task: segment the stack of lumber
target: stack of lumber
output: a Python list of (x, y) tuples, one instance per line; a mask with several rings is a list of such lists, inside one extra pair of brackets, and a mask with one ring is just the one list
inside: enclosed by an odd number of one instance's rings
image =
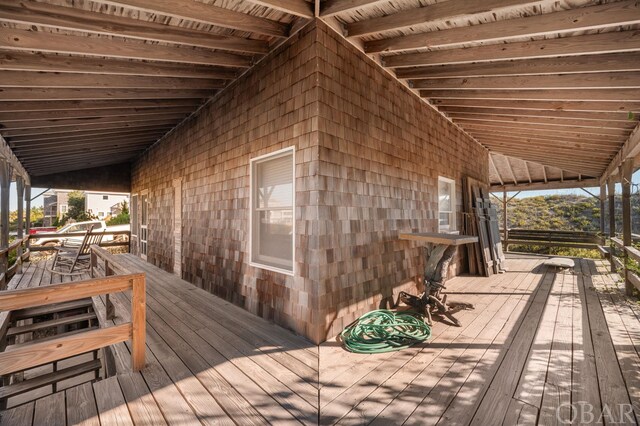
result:
[(474, 275), (489, 276), (493, 274), (504, 272), (505, 257), (502, 248), (496, 207), (492, 205), (486, 185), (472, 178), (466, 177), (463, 182), (464, 224), (464, 234), (478, 237), (477, 243), (467, 245), (469, 266), (469, 272)]

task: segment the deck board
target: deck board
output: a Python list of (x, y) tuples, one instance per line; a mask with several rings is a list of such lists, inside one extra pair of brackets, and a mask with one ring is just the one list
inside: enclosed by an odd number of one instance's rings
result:
[[(127, 424), (396, 424), (445, 425), (492, 424), (558, 424), (576, 414), (567, 407), (566, 402), (589, 403), (596, 423), (634, 424), (640, 417), (640, 305), (624, 296), (622, 286), (601, 261), (577, 260), (575, 270), (563, 272), (541, 265), (544, 256), (508, 255), (509, 272), (489, 278), (459, 276), (446, 283), (450, 301), (472, 303), (475, 307), (458, 313), (462, 328), (435, 322), (431, 341), (396, 353), (362, 355), (345, 352), (335, 338), (317, 347), (290, 332), (249, 313), (129, 254), (118, 257), (128, 269), (147, 272), (147, 367), (138, 374), (130, 371), (130, 341), (113, 346), (113, 358), (119, 374), (104, 381), (72, 387), (0, 413), (0, 424), (111, 424), (117, 420)], [(11, 280), (15, 289), (69, 280), (49, 275), (42, 264), (25, 264), (24, 273)], [(116, 311), (115, 325), (130, 321), (130, 292), (111, 295)], [(103, 318), (104, 296), (93, 300)], [(621, 419), (618, 404), (624, 404), (630, 414)], [(600, 422), (600, 416), (610, 414), (616, 416)]]

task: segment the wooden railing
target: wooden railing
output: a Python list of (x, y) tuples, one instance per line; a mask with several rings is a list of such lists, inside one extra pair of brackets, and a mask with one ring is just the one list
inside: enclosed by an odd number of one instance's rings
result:
[[(29, 250), (24, 247), (25, 243), (30, 239), (28, 235), (18, 239), (17, 239), (6, 248), (0, 249), (0, 265), (7, 265), (6, 270), (0, 272), (0, 289), (4, 289), (8, 280), (18, 271), (19, 271), (24, 260), (29, 257)], [(9, 256), (12, 251), (16, 251), (16, 261), (13, 265), (9, 266)]]
[(627, 285), (631, 284), (636, 290), (640, 291), (640, 277), (634, 268), (629, 268), (630, 262), (634, 262), (640, 265), (640, 250), (639, 250), (632, 246), (624, 246), (623, 241), (619, 238), (610, 238), (611, 245), (610, 250), (610, 256), (611, 270), (614, 272), (621, 272), (625, 280), (625, 284)]
[[(92, 235), (100, 234), (106, 236), (110, 235), (114, 236), (114, 241), (102, 242), (99, 247), (106, 247), (125, 246), (130, 247), (131, 231), (105, 231), (103, 232), (93, 232)], [(27, 236), (31, 240), (35, 240), (47, 238), (63, 239), (71, 237), (83, 237), (87, 234), (84, 232), (74, 232), (70, 233), (58, 233), (34, 234)], [(30, 250), (34, 252), (54, 250), (54, 246), (35, 246), (31, 245)], [(119, 236), (126, 236), (126, 239), (119, 241), (116, 237)]]
[(572, 248), (595, 249), (605, 243), (604, 237), (598, 233), (594, 232), (572, 231), (550, 230), (540, 230), (520, 229), (517, 228), (513, 229), (509, 229), (505, 240), (504, 235), (504, 230), (501, 230), (503, 237), (506, 246), (511, 245), (524, 245), (554, 247), (567, 247)]
[(76, 282), (57, 284), (41, 287), (0, 292), (0, 330), (3, 337), (6, 332), (5, 324), (9, 323), (11, 311), (58, 303), (68, 302), (90, 297), (125, 291), (132, 290), (131, 307), (131, 322), (51, 339), (7, 348), (0, 355), (0, 376), (11, 374), (41, 365), (102, 348), (125, 341), (131, 340), (131, 363), (133, 371), (138, 371), (144, 367), (145, 361), (146, 294), (145, 289), (145, 273), (112, 276)]

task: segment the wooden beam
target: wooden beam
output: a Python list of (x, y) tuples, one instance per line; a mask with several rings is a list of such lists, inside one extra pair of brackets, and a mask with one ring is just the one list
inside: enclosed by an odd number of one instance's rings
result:
[(345, 12), (354, 10), (363, 7), (373, 5), (384, 2), (386, 0), (326, 0), (320, 3), (321, 11), (320, 16), (324, 18), (336, 15)]
[[(533, 100), (495, 99), (466, 99), (445, 98), (441, 99), (432, 99), (430, 102), (439, 108), (443, 107), (496, 108), (508, 108), (520, 111), (533, 110), (574, 111), (616, 111), (628, 113), (633, 112), (640, 113), (640, 101), (629, 101), (625, 102), (613, 101), (572, 101), (568, 100), (562, 101)], [(0, 108), (2, 108), (2, 103), (0, 103)]]
[[(168, 126), (175, 126), (182, 120), (178, 119), (174, 119), (172, 120), (152, 120), (115, 123), (109, 123), (94, 125), (90, 128), (94, 131), (108, 129), (118, 129), (153, 126), (157, 126), (159, 128), (164, 128)], [(88, 128), (84, 126), (76, 125), (69, 126), (63, 126), (52, 128), (25, 129), (5, 131), (0, 131), (4, 137), (23, 136), (44, 135), (58, 133), (68, 133), (76, 131), (86, 131)]]
[(18, 71), (31, 71), (77, 73), (108, 75), (134, 75), (160, 77), (200, 78), (213, 79), (235, 79), (242, 69), (238, 68), (214, 66), (196, 65), (192, 64), (188, 65), (166, 62), (145, 62), (113, 58), (108, 59), (72, 56), (64, 56), (51, 54), (11, 51), (0, 51), (0, 69)]
[(544, 143), (569, 144), (578, 144), (585, 147), (593, 146), (598, 147), (608, 147), (614, 149), (619, 149), (621, 142), (614, 139), (600, 138), (591, 139), (583, 137), (582, 138), (560, 135), (556, 133), (548, 134), (539, 134), (535, 132), (531, 132), (515, 133), (509, 129), (500, 130), (500, 128), (496, 129), (488, 129), (465, 126), (465, 129), (474, 137), (494, 137), (519, 141), (526, 143), (533, 144), (537, 142)]
[(158, 140), (163, 134), (150, 134), (148, 135), (142, 135), (135, 137), (120, 137), (107, 139), (97, 138), (88, 138), (80, 143), (63, 142), (44, 144), (22, 144), (21, 146), (13, 148), (15, 153), (22, 159), (24, 155), (35, 154), (49, 154), (53, 150), (57, 153), (73, 153), (85, 148), (90, 148), (107, 146), (118, 147), (150, 144)]
[(15, 71), (0, 71), (0, 87), (25, 87), (64, 88), (125, 88), (140, 89), (144, 88), (170, 90), (182, 90), (186, 89), (197, 90), (209, 90), (225, 88), (226, 80), (166, 77), (149, 78), (145, 76), (121, 76), (107, 75), (33, 72)]
[(519, 129), (526, 129), (538, 131), (541, 130), (562, 133), (577, 133), (598, 135), (605, 136), (610, 136), (624, 138), (628, 137), (630, 130), (622, 129), (599, 128), (585, 127), (580, 127), (573, 125), (552, 125), (536, 123), (491, 122), (487, 121), (482, 122), (477, 120), (456, 119), (455, 122), (463, 126), (467, 124), (478, 125), (483, 125)]
[(504, 122), (509, 123), (520, 123), (539, 124), (553, 126), (570, 126), (583, 128), (614, 129), (633, 129), (638, 121), (602, 121), (565, 118), (545, 117), (523, 117), (507, 115), (482, 115), (463, 113), (450, 113), (449, 116), (457, 122), (462, 121), (466, 122), (471, 121), (475, 121), (484, 123), (489, 122), (493, 122), (500, 123)]
[(416, 53), (386, 56), (382, 59), (383, 65), (387, 67), (403, 67), (462, 63), (471, 62), (481, 62), (519, 59), (592, 54), (604, 54), (618, 52), (628, 52), (640, 50), (640, 32), (634, 31), (621, 31), (550, 39), (473, 47), (462, 49), (451, 49), (420, 53)]
[(366, 53), (375, 53), (457, 45), (469, 43), (509, 40), (514, 38), (550, 35), (572, 31), (582, 31), (598, 29), (613, 26), (632, 25), (640, 22), (639, 6), (637, 0), (628, 0), (619, 2), (567, 10), (474, 25), (401, 36), (364, 42), (364, 49)]
[(5, 124), (13, 122), (19, 122), (33, 120), (63, 120), (85, 118), (96, 118), (126, 116), (134, 117), (143, 116), (151, 118), (155, 115), (162, 114), (180, 114), (187, 115), (191, 113), (195, 110), (195, 106), (190, 107), (145, 108), (120, 108), (98, 109), (76, 110), (57, 110), (35, 111), (7, 112), (0, 111), (0, 122)]
[(535, 100), (544, 100), (551, 101), (556, 100), (579, 101), (605, 101), (638, 102), (640, 99), (640, 90), (636, 89), (574, 89), (552, 90), (548, 89), (544, 90), (540, 89), (530, 90), (481, 90), (468, 89), (464, 90), (419, 90), (422, 97), (443, 99), (448, 98), (473, 99), (512, 99)]
[(78, 100), (36, 101), (0, 101), (0, 113), (4, 114), (32, 112), (37, 113), (41, 112), (46, 113), (48, 112), (55, 113), (63, 111), (80, 113), (81, 114), (95, 112), (91, 110), (112, 110), (133, 109), (148, 110), (172, 108), (190, 108), (194, 109), (203, 103), (201, 99), (133, 99), (131, 100)]
[(250, 56), (214, 51), (197, 48), (187, 48), (175, 46), (152, 45), (136, 41), (124, 41), (116, 39), (59, 34), (41, 31), (37, 32), (6, 28), (0, 28), (0, 48), (9, 50), (51, 52), (92, 56), (102, 56), (120, 58), (197, 64), (206, 65), (217, 65), (248, 68), (254, 63)]
[(506, 76), (544, 75), (549, 74), (569, 74), (599, 72), (640, 71), (640, 51), (597, 55), (570, 56), (551, 58), (537, 58), (506, 61), (424, 66), (418, 67), (399, 68), (395, 70), (397, 78), (438, 78), (461, 77)]
[(629, 136), (620, 150), (610, 163), (601, 177), (601, 183), (605, 183), (609, 177), (616, 174), (621, 164), (626, 160), (630, 158), (634, 158), (640, 154), (640, 123)]
[(555, 181), (543, 182), (521, 183), (517, 185), (491, 185), (491, 190), (494, 191), (500, 190), (505, 191), (518, 191), (541, 190), (564, 189), (572, 188), (591, 187), (597, 186), (597, 179), (584, 179), (580, 181), (576, 180), (567, 180), (560, 182)]
[(146, 149), (148, 144), (139, 144), (117, 147), (106, 145), (101, 146), (103, 147), (82, 148), (73, 153), (63, 152), (54, 154), (44, 155), (37, 153), (28, 153), (20, 154), (19, 158), (27, 168), (33, 165), (50, 164), (60, 160), (74, 160), (90, 158), (94, 158), (98, 159), (102, 157), (107, 158), (111, 156), (130, 154), (134, 155)]
[(471, 133), (482, 132), (500, 134), (506, 134), (514, 138), (519, 138), (523, 137), (532, 138), (542, 138), (546, 139), (553, 138), (562, 141), (572, 141), (579, 140), (615, 144), (620, 144), (621, 142), (619, 137), (607, 135), (595, 135), (578, 131), (572, 132), (551, 130), (547, 129), (543, 130), (539, 128), (516, 128), (514, 131), (514, 126), (506, 124), (494, 123), (490, 124), (476, 123), (466, 123), (464, 126), (465, 130)]
[(604, 167), (589, 165), (584, 165), (574, 161), (570, 158), (562, 158), (558, 157), (554, 158), (549, 158), (549, 156), (544, 154), (530, 153), (523, 153), (522, 150), (514, 149), (505, 149), (498, 151), (504, 154), (531, 161), (566, 170), (577, 174), (580, 173), (591, 176), (599, 176), (604, 168)]
[(201, 31), (103, 13), (99, 13), (72, 7), (64, 7), (46, 3), (21, 0), (4, 0), (0, 5), (0, 21), (11, 22), (29, 25), (45, 26), (54, 28), (117, 36), (130, 38), (196, 46), (211, 49), (217, 49), (264, 54), (270, 50), (267, 41), (215, 34), (207, 31)]
[(105, 3), (167, 16), (175, 18), (193, 21), (221, 27), (278, 37), (286, 37), (289, 33), (288, 25), (271, 20), (195, 1), (187, 0), (99, 0), (99, 3)]
[(29, 168), (29, 172), (34, 176), (45, 176), (51, 174), (71, 171), (76, 170), (80, 170), (88, 168), (105, 166), (110, 165), (115, 165), (133, 160), (132, 156), (128, 155), (121, 158), (112, 158), (96, 160), (97, 159), (89, 159), (82, 163), (78, 163), (77, 161), (70, 161), (66, 163), (58, 162), (52, 165), (47, 166), (31, 167)]
[(346, 25), (347, 36), (351, 37), (383, 32), (398, 29), (404, 28), (429, 22), (442, 21), (460, 17), (483, 13), (490, 13), (502, 8), (516, 6), (525, 6), (536, 2), (525, 0), (488, 0), (481, 2), (477, 1), (457, 0), (432, 4), (423, 7), (404, 10), (399, 12), (381, 17), (373, 18), (355, 22)]
[[(632, 246), (632, 225), (631, 202), (631, 192), (632, 176), (634, 169), (634, 161), (631, 157), (623, 161), (620, 167), (622, 194), (622, 220), (623, 230), (622, 234), (623, 240), (623, 244), (625, 247)], [(634, 291), (634, 287), (630, 280), (628, 279), (625, 265), (625, 292), (627, 296), (633, 296)]]
[(525, 160), (524, 161), (526, 174), (528, 179), (529, 183), (532, 183), (532, 179), (529, 168), (529, 162)]
[[(585, 121), (594, 120), (598, 121), (601, 120), (630, 122), (628, 112), (624, 111), (605, 112), (603, 111), (570, 111), (547, 109), (540, 110), (534, 109), (520, 109), (498, 108), (463, 106), (439, 106), (438, 109), (448, 114), (454, 115), (458, 113), (478, 115), (480, 117), (497, 115), (521, 117), (541, 117), (564, 118), (580, 119)], [(0, 112), (0, 121), (3, 116), (2, 112)]]
[[(608, 159), (615, 155), (617, 151), (615, 147), (606, 147), (583, 146), (583, 152), (572, 144), (546, 143), (526, 144), (519, 140), (514, 140), (497, 137), (485, 136), (487, 137), (475, 137), (483, 145), (494, 147), (507, 147), (518, 148), (528, 152), (536, 152), (553, 154), (561, 152), (567, 154), (571, 154), (576, 159), (584, 159), (589, 160), (596, 157)], [(601, 164), (600, 160), (597, 164)]]
[(309, 19), (314, 17), (313, 5), (305, 0), (249, 0), (253, 3), (260, 5), (286, 13)]
[(543, 177), (545, 183), (549, 182), (548, 181), (546, 169), (546, 166), (544, 165), (542, 165)]
[(501, 185), (504, 185), (504, 182), (498, 169), (497, 168), (493, 159), (493, 155), (495, 154), (489, 153), (489, 161)]
[(56, 120), (32, 120), (14, 121), (6, 123), (0, 128), (0, 132), (6, 133), (14, 130), (27, 129), (35, 129), (46, 128), (54, 130), (60, 127), (66, 128), (70, 126), (88, 126), (84, 128), (100, 124), (127, 123), (138, 122), (152, 123), (158, 121), (168, 121), (172, 120), (179, 121), (185, 118), (189, 114), (181, 113), (170, 113), (166, 114), (159, 114), (150, 116), (142, 115), (119, 116), (103, 117), (79, 118), (75, 118)]
[(72, 141), (77, 139), (81, 140), (93, 136), (111, 136), (120, 135), (125, 137), (136, 135), (142, 133), (151, 133), (167, 131), (174, 127), (173, 125), (162, 126), (150, 125), (142, 125), (132, 129), (127, 129), (113, 128), (100, 130), (90, 129), (75, 132), (65, 132), (53, 134), (48, 134), (32, 136), (11, 137), (11, 145), (13, 146), (19, 143), (53, 141), (68, 140)]
[(544, 75), (526, 76), (469, 77), (442, 78), (415, 80), (410, 80), (411, 87), (418, 89), (491, 89), (510, 90), (533, 89), (560, 89), (583, 88), (594, 89), (617, 88), (640, 88), (640, 71), (630, 72), (595, 73), (581, 74)]
[(480, 140), (480, 143), (498, 152), (502, 152), (501, 149), (514, 149), (521, 150), (525, 154), (534, 153), (558, 156), (570, 156), (573, 160), (581, 162), (583, 164), (588, 164), (600, 167), (606, 166), (608, 160), (615, 155), (615, 151), (611, 152), (602, 152), (589, 150), (588, 152), (577, 154), (573, 148), (558, 146), (551, 148), (546, 147), (530, 146), (523, 145), (516, 142), (499, 140), (497, 141), (488, 138)]
[(518, 180), (515, 174), (512, 163), (511, 164), (510, 158), (505, 156), (505, 160), (508, 166), (511, 176), (515, 185), (516, 184), (518, 183)]
[(190, 99), (199, 98), (206, 98), (215, 94), (215, 91), (184, 89), (186, 90), (175, 90), (171, 91), (154, 89), (89, 89), (67, 88), (0, 88), (0, 101), (23, 101), (28, 100), (39, 101), (43, 101), (55, 99), (62, 100), (92, 100), (109, 99), (175, 99), (186, 98)]
[(84, 164), (84, 168), (88, 168), (95, 167), (99, 164), (118, 164), (122, 162), (133, 160), (137, 155), (136, 151), (132, 153), (127, 152), (108, 155), (108, 154), (100, 156), (95, 154), (77, 155), (64, 159), (59, 158), (50, 160), (44, 159), (37, 162), (32, 162), (24, 166), (31, 170), (59, 169), (68, 166), (74, 166), (77, 164)]

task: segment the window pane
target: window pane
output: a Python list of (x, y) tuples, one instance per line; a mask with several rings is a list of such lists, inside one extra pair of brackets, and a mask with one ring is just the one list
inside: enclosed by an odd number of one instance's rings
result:
[(443, 213), (440, 213), (439, 216), (439, 223), (440, 227), (446, 227), (450, 226), (450, 213), (445, 213), (447, 212)]
[(452, 211), (451, 200), (451, 184), (447, 182), (443, 181), (439, 181), (439, 211)]
[(259, 243), (258, 252), (255, 260), (266, 265), (284, 269), (291, 270), (292, 268), (293, 249), (292, 245), (293, 231), (293, 210), (267, 210), (256, 213), (259, 221), (257, 230)]
[(270, 160), (260, 162), (256, 164), (256, 183), (257, 185), (256, 192), (257, 199), (255, 204), (258, 209), (269, 208), (274, 208), (291, 207), (293, 203), (293, 164), (291, 155), (287, 155)]

